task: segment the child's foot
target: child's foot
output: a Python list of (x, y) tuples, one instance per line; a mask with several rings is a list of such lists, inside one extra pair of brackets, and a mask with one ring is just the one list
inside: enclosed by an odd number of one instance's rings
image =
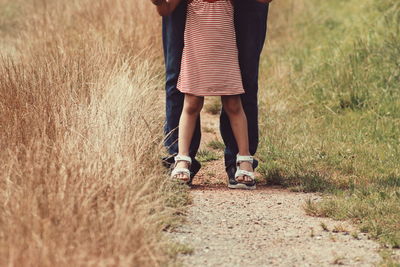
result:
[[(247, 184), (252, 184), (254, 183), (254, 179), (251, 177), (247, 175), (240, 175), (242, 176), (238, 176), (236, 179), (237, 182)], [(253, 172), (253, 167), (251, 162), (245, 161), (243, 161), (239, 163), (239, 168), (242, 170), (249, 172)]]
[[(187, 182), (190, 178), (190, 174), (189, 176), (188, 173), (179, 172), (181, 173), (177, 173), (174, 177), (176, 179)], [(176, 164), (174, 169), (189, 169), (190, 166), (188, 162), (184, 161), (180, 161), (177, 163)]]
[(172, 170), (171, 177), (172, 179), (181, 181), (186, 182), (190, 181), (190, 177), (191, 173), (189, 169), (192, 162), (192, 158), (188, 156), (178, 155), (174, 158), (175, 162), (174, 169)]

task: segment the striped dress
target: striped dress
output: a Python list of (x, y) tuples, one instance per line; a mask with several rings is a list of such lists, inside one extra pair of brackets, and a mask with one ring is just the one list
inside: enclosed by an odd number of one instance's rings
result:
[(177, 86), (178, 90), (184, 93), (200, 96), (211, 96), (236, 95), (244, 93), (239, 64), (233, 16), (234, 12), (233, 6), (230, 0), (193, 0), (188, 3), (186, 24), (184, 36), (184, 47), (182, 59), (181, 70)]

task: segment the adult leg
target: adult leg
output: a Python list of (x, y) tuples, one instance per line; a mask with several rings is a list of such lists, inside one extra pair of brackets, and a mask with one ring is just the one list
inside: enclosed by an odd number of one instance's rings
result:
[[(183, 1), (170, 16), (163, 17), (163, 44), (165, 60), (166, 74), (166, 120), (164, 130), (166, 137), (164, 142), (169, 154), (173, 156), (178, 153), (178, 125), (184, 102), (184, 94), (177, 90), (177, 83), (180, 72), (182, 55), (184, 44), (184, 35), (186, 16), (186, 1)], [(201, 135), (200, 128), (200, 118), (196, 121), (196, 126), (192, 141), (190, 148), (190, 155), (193, 159), (192, 170), (193, 175), (199, 170), (200, 165), (194, 158), (199, 148)], [(165, 158), (165, 162), (168, 167), (174, 163), (172, 156)]]
[[(255, 154), (257, 150), (259, 140), (258, 131), (258, 78), (260, 57), (265, 40), (266, 34), (266, 25), (268, 13), (268, 4), (264, 4), (260, 3), (255, 0), (235, 0), (235, 24), (237, 43), (239, 54), (239, 61), (245, 93), (241, 97), (244, 110), (248, 120), (249, 146), (251, 155)], [(232, 131), (231, 124), (225, 111), (223, 109), (221, 113), (220, 124), (221, 134), (226, 145), (225, 154), (225, 164), (230, 179), (235, 172), (235, 159), (238, 152), (238, 147)], [(254, 167), (256, 167), (257, 161)]]

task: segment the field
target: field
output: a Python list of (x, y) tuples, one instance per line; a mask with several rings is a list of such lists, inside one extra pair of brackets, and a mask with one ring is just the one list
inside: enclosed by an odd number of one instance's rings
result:
[(163, 106), (159, 98), (162, 88), (162, 67), (159, 32), (160, 23), (155, 14), (149, 12), (149, 5), (132, 1), (61, 1), (12, 1), (0, 0), (0, 22), (2, 54), (0, 61), (0, 202), (0, 266), (155, 266), (166, 262), (169, 257), (165, 248), (168, 241), (161, 235), (161, 230), (173, 224), (179, 201), (186, 202), (185, 192), (165, 183), (165, 178), (159, 158), (163, 152), (162, 145)]
[[(162, 235), (162, 230), (175, 225), (180, 212), (189, 201), (186, 190), (168, 183), (159, 159), (165, 153), (162, 147), (163, 105), (163, 66), (160, 35), (160, 21), (148, 1), (104, 0), (0, 0), (0, 266), (158, 266), (167, 264), (182, 247), (172, 244)], [(400, 87), (400, 3), (396, 0), (341, 0), (333, 1), (311, 0), (276, 1), (271, 7), (269, 34), (261, 66), (261, 83), (260, 98), (262, 139), (258, 156), (262, 161), (260, 171), (266, 184), (283, 186), (298, 191), (327, 193), (323, 203), (307, 203), (307, 212), (313, 215), (353, 220), (361, 229), (391, 248), (400, 248)]]
[(274, 7), (284, 12), (271, 21), (270, 34), (270, 43), (265, 52), (263, 87), (267, 87), (262, 97), (263, 116), (262, 120), (263, 144), (259, 154), (263, 159), (262, 171), (268, 184), (279, 184), (297, 191), (332, 193), (322, 204), (308, 203), (308, 213), (318, 216), (329, 216), (339, 219), (351, 219), (360, 226), (362, 231), (367, 232), (390, 247), (400, 247), (400, 64), (400, 3), (394, 0), (382, 1), (322, 1), (314, 0), (282, 2)]

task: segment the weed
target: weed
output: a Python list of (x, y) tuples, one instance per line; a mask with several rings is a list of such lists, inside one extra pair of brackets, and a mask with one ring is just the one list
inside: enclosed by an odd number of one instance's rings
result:
[(219, 97), (214, 97), (210, 99), (210, 102), (205, 105), (205, 111), (211, 114), (215, 115), (220, 114), (221, 110), (221, 101)]
[(225, 148), (225, 144), (222, 142), (218, 140), (214, 140), (210, 141), (207, 145), (209, 148), (217, 150), (224, 150)]
[(205, 174), (209, 177), (216, 177), (216, 173), (212, 171), (209, 171)]
[(180, 254), (185, 255), (189, 255), (193, 254), (194, 250), (191, 246), (185, 244), (179, 243), (171, 243), (169, 247), (169, 254), (173, 256), (174, 255)]
[(359, 239), (359, 235), (357, 231), (353, 231), (351, 234), (351, 235), (353, 238), (358, 240)]
[(212, 161), (217, 160), (221, 157), (214, 152), (209, 150), (199, 150), (197, 154), (197, 159), (201, 162), (208, 162)]
[(321, 222), (320, 225), (323, 230), (327, 232), (329, 232), (330, 231), (328, 227), (325, 223)]
[(350, 232), (343, 226), (345, 225), (340, 224), (336, 224), (338, 225), (335, 225), (332, 231), (332, 232), (337, 233), (343, 233), (347, 234)]
[(204, 128), (202, 128), (204, 132), (209, 133), (215, 133), (215, 130), (213, 128), (205, 126), (202, 127)]
[(338, 256), (334, 259), (333, 264), (336, 265), (344, 265), (345, 263), (344, 264), (345, 257), (339, 256)]

